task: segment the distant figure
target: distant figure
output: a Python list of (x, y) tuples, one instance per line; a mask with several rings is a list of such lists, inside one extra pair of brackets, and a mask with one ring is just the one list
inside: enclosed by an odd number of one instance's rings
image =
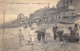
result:
[(60, 42), (63, 43), (63, 38), (62, 34), (63, 36), (63, 32), (62, 28), (57, 30), (59, 31), (57, 33), (59, 37)]
[(38, 29), (38, 27), (36, 23), (33, 23), (31, 27), (31, 35), (33, 45), (36, 40), (37, 38), (37, 33), (36, 32)]
[(45, 28), (41, 28), (41, 32), (42, 42), (45, 42), (45, 35), (46, 29)]
[(76, 33), (72, 28), (73, 27), (69, 27), (70, 33), (71, 38), (74, 38)]
[(18, 37), (19, 35), (19, 45), (22, 46), (22, 41), (23, 43), (24, 37), (22, 31), (23, 30), (19, 30)]
[(54, 27), (53, 25), (53, 29), (54, 39), (55, 41), (57, 36), (56, 35), (58, 26), (57, 28), (57, 24), (56, 23)]
[(74, 31), (78, 31), (78, 25), (76, 23), (74, 26)]
[(73, 28), (72, 30), (72, 27), (69, 27), (70, 33), (70, 37), (69, 41), (71, 42), (75, 42), (74, 39), (76, 34), (76, 30), (75, 32)]
[(31, 41), (34, 45), (35, 41), (36, 35), (34, 27), (31, 27)]
[(75, 42), (78, 42), (79, 40), (79, 35), (78, 24), (76, 23), (74, 27), (75, 35)]
[(42, 31), (38, 30), (36, 32), (37, 34), (37, 38), (39, 44), (41, 41), (41, 32)]
[(24, 33), (23, 34), (25, 42), (29, 44), (30, 40), (30, 27), (29, 26), (25, 26), (24, 29)]

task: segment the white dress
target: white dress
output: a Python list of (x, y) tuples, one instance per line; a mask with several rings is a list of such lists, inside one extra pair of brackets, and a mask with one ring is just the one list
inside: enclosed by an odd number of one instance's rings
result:
[(31, 30), (31, 36), (32, 42), (34, 42), (36, 37), (36, 35), (35, 30)]
[(30, 28), (29, 27), (25, 29), (24, 28), (24, 33), (23, 34), (24, 38), (26, 41), (30, 41)]

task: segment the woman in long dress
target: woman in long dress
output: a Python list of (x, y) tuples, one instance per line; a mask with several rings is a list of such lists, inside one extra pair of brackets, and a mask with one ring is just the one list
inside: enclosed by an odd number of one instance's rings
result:
[(33, 23), (31, 27), (31, 35), (30, 33), (31, 37), (31, 40), (33, 44), (34, 44), (37, 38), (37, 33), (35, 32), (37, 29), (37, 24), (35, 23)]
[(24, 34), (24, 40), (27, 41), (25, 42), (29, 44), (30, 40), (31, 42), (30, 32), (31, 28), (29, 27), (25, 28), (24, 26), (24, 31), (23, 36)]
[(19, 45), (22, 46), (23, 44), (24, 37), (23, 34), (23, 27), (19, 27), (19, 34), (18, 32), (19, 40)]
[(34, 45), (35, 39), (36, 37), (35, 38), (35, 34), (36, 36), (35, 31), (33, 27), (31, 29), (31, 35), (30, 33), (31, 37), (31, 40)]

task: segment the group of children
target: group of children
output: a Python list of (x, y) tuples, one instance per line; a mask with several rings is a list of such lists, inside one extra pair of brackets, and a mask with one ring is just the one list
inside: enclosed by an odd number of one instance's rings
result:
[[(27, 44), (35, 44), (35, 42), (38, 42), (40, 44), (41, 41), (46, 41), (45, 40), (45, 29), (43, 28), (38, 27), (35, 25), (36, 26), (31, 25), (33, 26), (29, 25), (27, 26), (20, 26), (19, 29), (19, 34), (18, 32), (19, 38), (19, 44), (22, 45), (23, 41)], [(43, 40), (41, 40), (41, 39), (42, 39)]]

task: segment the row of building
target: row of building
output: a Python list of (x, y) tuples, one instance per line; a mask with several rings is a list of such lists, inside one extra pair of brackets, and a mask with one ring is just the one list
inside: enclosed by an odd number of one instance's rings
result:
[[(36, 23), (40, 23), (38, 24), (43, 23), (48, 23), (61, 22), (70, 22), (68, 23), (73, 22), (75, 21), (75, 18), (78, 18), (76, 20), (80, 17), (79, 16), (78, 11), (79, 11), (78, 6), (79, 0), (62, 0), (58, 1), (58, 3), (56, 5), (56, 7), (51, 7), (51, 9), (48, 3), (48, 6), (35, 11), (34, 13), (29, 14), (29, 18), (25, 16), (24, 15), (23, 13), (19, 14), (17, 18), (18, 23), (17, 24), (21, 23), (22, 24), (27, 24), (25, 23), (30, 24), (31, 24), (35, 22)], [(21, 22), (20, 23), (20, 21), (21, 21)], [(13, 23), (14, 23), (14, 22), (13, 21)]]
[(38, 10), (33, 13), (29, 15), (29, 19), (33, 21), (31, 22), (40, 22), (38, 23), (43, 22), (50, 22), (48, 23), (58, 20), (56, 21), (61, 21), (65, 19), (73, 19), (79, 16), (78, 13), (78, 6), (79, 0), (60, 0), (60, 2), (59, 0), (57, 4), (55, 9), (55, 7), (50, 8), (48, 3), (48, 6)]
[[(18, 24), (22, 24), (22, 25), (25, 25), (27, 23), (27, 24), (31, 24), (35, 22), (35, 23), (39, 23), (40, 24), (40, 23), (54, 23), (54, 22), (70, 22), (70, 23), (75, 21), (75, 19), (77, 20), (79, 18), (80, 15), (78, 14), (78, 11), (79, 11), (79, 0), (59, 0), (58, 3), (56, 4), (56, 7), (51, 7), (49, 6), (49, 3), (47, 7), (41, 8), (41, 9), (37, 10), (34, 13), (29, 14), (29, 18), (22, 13), (21, 13), (17, 16), (17, 20), (11, 21), (12, 22), (6, 23), (5, 25), (12, 25), (12, 26), (18, 26)], [(77, 19), (76, 18), (77, 18)], [(10, 27), (10, 26), (9, 27)]]

